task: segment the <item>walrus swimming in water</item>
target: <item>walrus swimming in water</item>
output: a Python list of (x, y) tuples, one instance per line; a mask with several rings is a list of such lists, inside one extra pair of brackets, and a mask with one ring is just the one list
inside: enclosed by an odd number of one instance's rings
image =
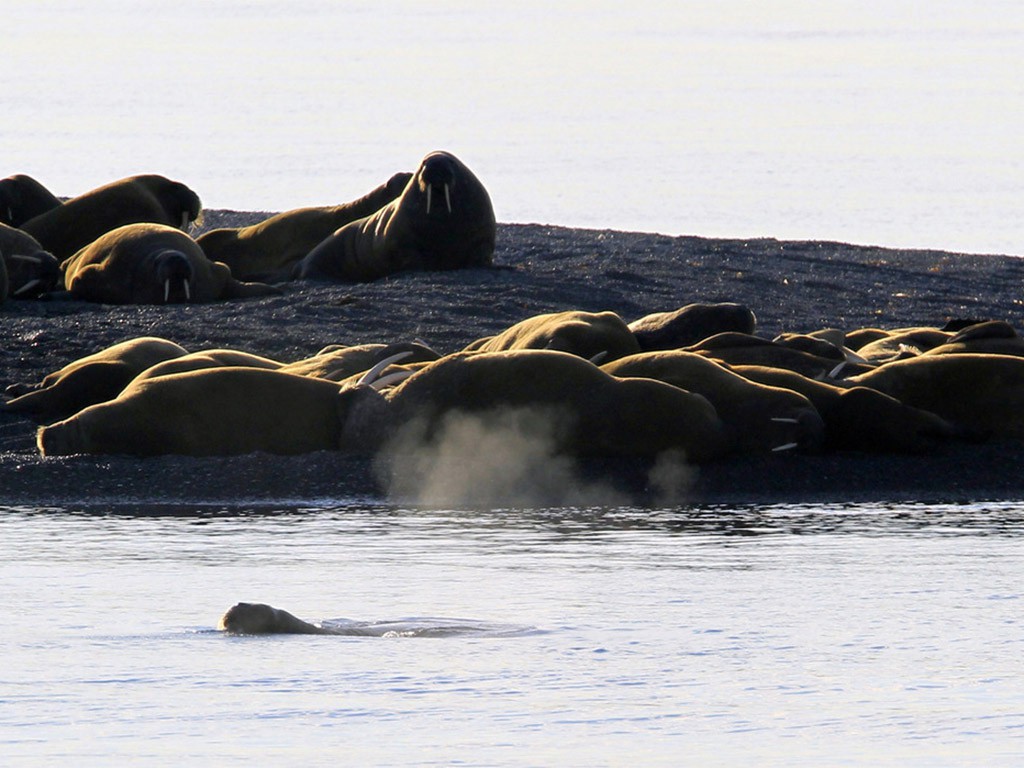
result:
[(156, 223), (183, 229), (200, 216), (201, 203), (197, 194), (185, 185), (158, 175), (139, 175), (116, 181), (73, 198), (62, 205), (33, 218), (23, 224), (22, 228), (34, 237), (61, 262), (104, 234), (118, 227), (133, 223)]
[(0, 180), (0, 222), (17, 228), (32, 218), (62, 205), (61, 200), (55, 196), (39, 182), (32, 177), (22, 174), (18, 174)]
[(287, 279), (295, 264), (326, 238), (344, 225), (372, 214), (396, 198), (409, 182), (413, 174), (402, 172), (394, 175), (391, 179), (355, 201), (331, 207), (306, 207), (283, 212), (248, 227), (215, 229), (198, 236), (197, 241), (210, 260), (227, 264), (236, 278), (243, 280), (266, 280)]
[(63, 263), (65, 289), (76, 299), (112, 304), (145, 304), (194, 303), (279, 294), (279, 289), (265, 284), (242, 282), (235, 279), (226, 265), (208, 260), (200, 247), (188, 234), (167, 225), (138, 223), (123, 226), (106, 233)]
[(300, 279), (324, 279), (348, 282), (371, 281), (396, 272), (408, 270), (446, 270), (470, 267), (488, 266), (492, 263), (496, 234), (495, 216), (489, 195), (475, 175), (453, 154), (437, 151), (426, 156), (399, 197), (371, 215), (343, 226), (318, 245), (296, 265), (292, 277)]

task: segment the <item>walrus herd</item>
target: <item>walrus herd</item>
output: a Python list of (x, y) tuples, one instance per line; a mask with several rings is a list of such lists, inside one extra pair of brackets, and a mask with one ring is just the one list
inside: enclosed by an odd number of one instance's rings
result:
[(470, 169), (451, 153), (436, 150), (425, 156), (414, 173), (400, 172), (364, 196), (347, 204), (290, 210), (248, 227), (207, 231), (194, 240), (188, 230), (202, 220), (202, 204), (197, 193), (182, 183), (155, 174), (128, 176), (62, 202), (32, 177), (20, 173), (0, 181), (0, 300), (61, 297), (107, 304), (155, 304), (205, 302), (276, 293), (271, 283), (307, 278), (351, 282), (374, 280), (404, 270), (444, 270), (491, 265), (497, 228), (489, 194)]
[[(38, 381), (10, 384), (0, 409), (35, 421), (40, 455), (96, 454), (217, 456), (263, 452), (282, 456), (329, 450), (370, 456), (400, 446), (435, 447), (459, 419), (470, 419), (481, 428), (543, 438), (559, 456), (657, 459), (668, 454), (698, 464), (739, 456), (852, 451), (922, 454), (949, 442), (1024, 438), (1024, 342), (1006, 321), (968, 322), (942, 327), (816, 329), (764, 338), (749, 307), (733, 303), (696, 303), (631, 319), (612, 312), (566, 311), (525, 315), (519, 322), (443, 355), (419, 340), (382, 344), (369, 337), (356, 346), (332, 345), (309, 357), (276, 360), (242, 348), (189, 349), (172, 339), (139, 335), (67, 363)], [(414, 172), (400, 172), (352, 203), (287, 211), (246, 227), (210, 230), (193, 239), (188, 229), (203, 215), (198, 195), (184, 185), (156, 175), (132, 176), (63, 202), (26, 175), (0, 180), (0, 296), (16, 300), (67, 297), (106, 304), (181, 304), (281, 294), (278, 283), (295, 280), (371, 281), (399, 271), (487, 268), (495, 250), (496, 224), (488, 192), (472, 172), (450, 152), (431, 152)]]

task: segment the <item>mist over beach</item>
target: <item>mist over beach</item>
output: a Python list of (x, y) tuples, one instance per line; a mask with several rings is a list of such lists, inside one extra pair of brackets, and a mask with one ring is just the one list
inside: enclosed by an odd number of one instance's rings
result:
[(488, 186), (500, 221), (725, 237), (774, 237), (1019, 255), (1024, 253), (1022, 149), (1018, 130), (1024, 111), (1024, 7), (1007, 2), (855, 2), (697, 3), (526, 2), (506, 7), (465, 2), (241, 2), (154, 4), (104, 0), (89, 5), (47, 0), (5, 10), (8, 81), (1, 95), (6, 172), (31, 174), (59, 194), (71, 196), (132, 173), (159, 172), (196, 188), (207, 207), (274, 211), (350, 200), (437, 148), (460, 155)]

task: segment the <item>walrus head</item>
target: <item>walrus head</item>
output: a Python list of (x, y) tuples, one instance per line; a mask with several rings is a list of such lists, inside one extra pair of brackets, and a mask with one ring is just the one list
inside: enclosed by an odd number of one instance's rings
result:
[(59, 261), (47, 251), (40, 250), (29, 254), (14, 254), (2, 256), (6, 264), (9, 284), (9, 295), (14, 298), (34, 298), (55, 289), (61, 276)]
[(416, 182), (420, 190), (425, 196), (425, 212), (427, 216), (449, 216), (452, 212), (452, 194), (457, 182), (457, 176), (454, 159), (445, 152), (436, 152), (427, 155), (421, 163), (416, 175)]
[(286, 624), (280, 615), (281, 611), (267, 604), (240, 602), (228, 609), (219, 620), (218, 629), (235, 634), (263, 634), (284, 631), (281, 624)]
[(193, 266), (185, 254), (180, 251), (172, 249), (165, 249), (155, 254), (153, 258), (154, 277), (156, 285), (162, 290), (162, 303), (187, 303), (193, 300), (192, 284), (194, 284), (195, 274)]

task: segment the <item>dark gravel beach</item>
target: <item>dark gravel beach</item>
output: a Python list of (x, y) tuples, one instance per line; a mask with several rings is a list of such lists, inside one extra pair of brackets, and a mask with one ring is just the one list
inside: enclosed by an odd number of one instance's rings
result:
[[(507, 223), (499, 226), (494, 268), (438, 273), (405, 273), (368, 284), (289, 283), (282, 296), (199, 305), (111, 306), (79, 302), (9, 301), (0, 306), (0, 384), (32, 382), (78, 358), (135, 336), (161, 336), (193, 350), (231, 347), (287, 362), (310, 356), (327, 345), (420, 340), (444, 354), (535, 314), (570, 309), (615, 311), (627, 321), (694, 302), (739, 302), (757, 313), (759, 335), (866, 327), (941, 326), (953, 318), (1000, 319), (1022, 328), (1024, 264), (1017, 257), (892, 249), (827, 242), (784, 242), (771, 239), (725, 240)], [(319, 503), (356, 496), (387, 497), (370, 462), (327, 453), (287, 458), (263, 455), (209, 459), (170, 457), (143, 460), (114, 457), (39, 458), (34, 445), (34, 423), (0, 412), (0, 503), (8, 505), (86, 507), (132, 503), (163, 505), (250, 505)], [(779, 503), (877, 501), (978, 501), (1024, 498), (1023, 448), (1017, 443), (952, 445), (928, 456), (878, 456), (853, 453), (745, 458), (701, 466), (682, 501), (697, 503)], [(651, 503), (645, 467), (601, 462), (582, 467), (582, 476), (596, 475), (636, 503)], [(209, 210), (203, 227), (237, 226), (257, 221), (269, 214)]]

